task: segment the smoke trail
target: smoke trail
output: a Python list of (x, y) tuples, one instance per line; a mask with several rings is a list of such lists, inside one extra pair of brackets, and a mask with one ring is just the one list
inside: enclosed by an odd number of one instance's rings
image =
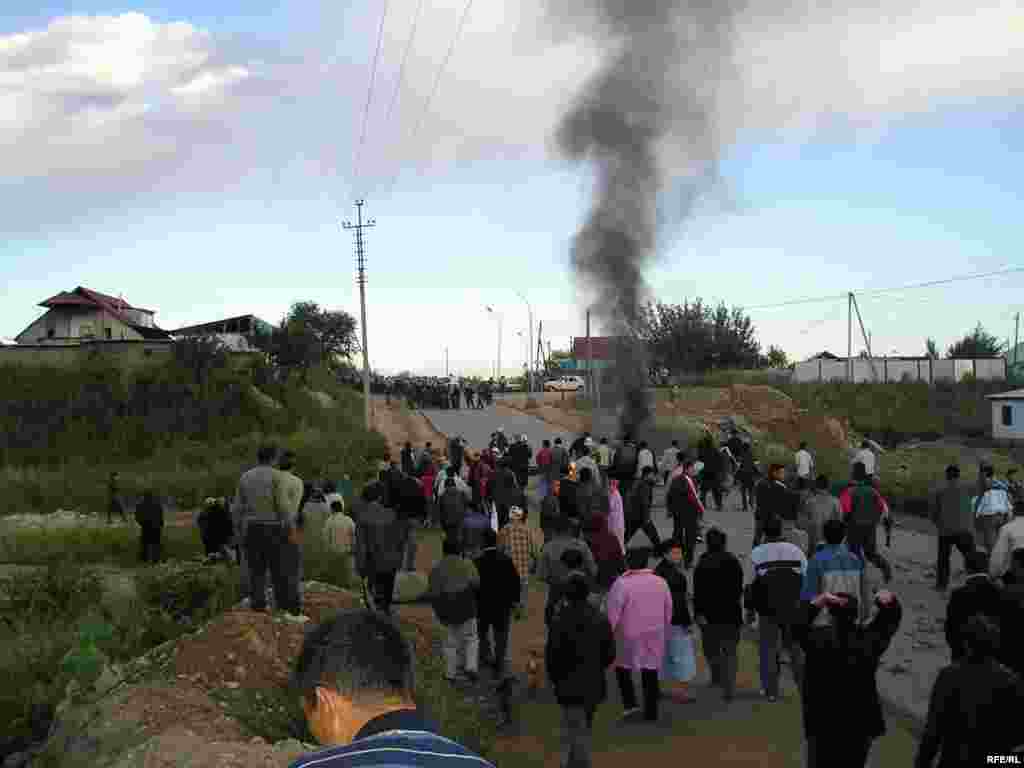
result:
[[(730, 57), (730, 29), (737, 10), (735, 0), (551, 0), (550, 13), (571, 22), (596, 22), (597, 33), (615, 51), (599, 72), (584, 88), (558, 128), (557, 139), (562, 154), (577, 162), (588, 161), (594, 166), (597, 183), (591, 211), (572, 246), (572, 262), (578, 279), (598, 293), (592, 310), (607, 333), (624, 339), (617, 347), (611, 395), (623, 408), (620, 427), (630, 433), (650, 417), (645, 349), (635, 341), (640, 310), (647, 294), (643, 271), (656, 257), (660, 226), (683, 224), (701, 197), (716, 182), (719, 148), (714, 121), (716, 86)], [(659, 144), (669, 137), (678, 138), (686, 160), (682, 178), (672, 180), (677, 198), (675, 216), (658, 216), (658, 200), (667, 176), (658, 159)]]

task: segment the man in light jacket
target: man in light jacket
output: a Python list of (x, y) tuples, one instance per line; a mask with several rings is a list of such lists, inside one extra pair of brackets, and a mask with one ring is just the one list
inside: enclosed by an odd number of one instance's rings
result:
[(936, 590), (942, 592), (947, 591), (950, 574), (950, 560), (953, 547), (957, 548), (965, 561), (974, 548), (973, 526), (974, 522), (974, 511), (972, 506), (970, 489), (960, 483), (960, 468), (956, 465), (950, 465), (946, 470), (946, 483), (933, 496), (931, 516), (938, 530), (939, 537), (938, 548), (938, 561), (936, 569)]

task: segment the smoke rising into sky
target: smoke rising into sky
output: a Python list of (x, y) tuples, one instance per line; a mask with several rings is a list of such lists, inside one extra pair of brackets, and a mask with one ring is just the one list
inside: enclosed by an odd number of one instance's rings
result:
[[(551, 13), (564, 19), (568, 13), (586, 24), (608, 48), (607, 62), (583, 87), (557, 129), (558, 148), (568, 159), (592, 165), (596, 182), (591, 209), (572, 246), (572, 263), (578, 280), (595, 295), (592, 308), (606, 334), (632, 337), (647, 293), (642, 271), (658, 256), (657, 245), (666, 236), (658, 228), (684, 226), (700, 199), (715, 186), (720, 149), (715, 123), (717, 87), (730, 67), (733, 23), (738, 9), (734, 0), (581, 0), (551, 8)], [(624, 407), (621, 427), (629, 433), (650, 416), (646, 396), (646, 365), (641, 344), (622, 344), (617, 356), (611, 397)], [(672, 156), (685, 158), (681, 167), (665, 168), (659, 162), (659, 146), (670, 134), (679, 144)], [(672, 208), (659, 212), (659, 198), (670, 184), (674, 190)]]

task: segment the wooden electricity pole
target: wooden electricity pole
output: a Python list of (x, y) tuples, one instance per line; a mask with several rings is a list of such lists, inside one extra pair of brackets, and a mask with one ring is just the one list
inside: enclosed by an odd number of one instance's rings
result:
[(367, 430), (372, 429), (371, 408), (370, 373), (368, 350), (368, 342), (366, 304), (365, 242), (362, 230), (375, 227), (375, 222), (372, 218), (364, 222), (362, 218), (362, 207), (365, 201), (361, 199), (356, 201), (357, 215), (357, 223), (354, 225), (346, 221), (342, 226), (347, 230), (353, 230), (355, 234), (355, 244), (357, 271), (357, 281), (360, 291), (362, 339), (364, 406), (365, 425)]

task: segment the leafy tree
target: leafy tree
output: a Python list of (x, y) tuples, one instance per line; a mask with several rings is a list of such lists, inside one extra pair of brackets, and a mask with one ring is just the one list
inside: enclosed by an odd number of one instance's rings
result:
[(307, 301), (294, 303), (284, 321), (289, 326), (297, 324), (310, 333), (317, 341), (321, 348), (321, 360), (331, 361), (337, 358), (348, 359), (360, 349), (356, 335), (357, 323), (353, 316), (342, 310), (333, 311), (320, 308), (316, 302)]
[(269, 337), (253, 339), (263, 349), (274, 368), (280, 371), (299, 373), (303, 384), (307, 383), (311, 368), (323, 362), (333, 369), (341, 368), (359, 348), (356, 338), (356, 320), (345, 311), (332, 311), (321, 309), (316, 302), (296, 302)]
[(934, 339), (930, 337), (926, 339), (926, 356), (929, 358), (934, 360), (940, 358), (937, 343)]
[(974, 330), (949, 347), (947, 354), (947, 358), (986, 358), (997, 357), (1004, 353), (1004, 344), (995, 336), (987, 332), (980, 322)]
[(789, 365), (788, 355), (780, 348), (773, 345), (768, 348), (767, 359), (769, 367), (779, 369), (787, 368)]
[(641, 311), (636, 334), (646, 344), (652, 370), (667, 370), (672, 374), (708, 371), (717, 368), (750, 368), (756, 366), (760, 357), (760, 349), (751, 320), (740, 308), (729, 309), (724, 303), (712, 308), (699, 299), (675, 305), (659, 303), (646, 305)]

